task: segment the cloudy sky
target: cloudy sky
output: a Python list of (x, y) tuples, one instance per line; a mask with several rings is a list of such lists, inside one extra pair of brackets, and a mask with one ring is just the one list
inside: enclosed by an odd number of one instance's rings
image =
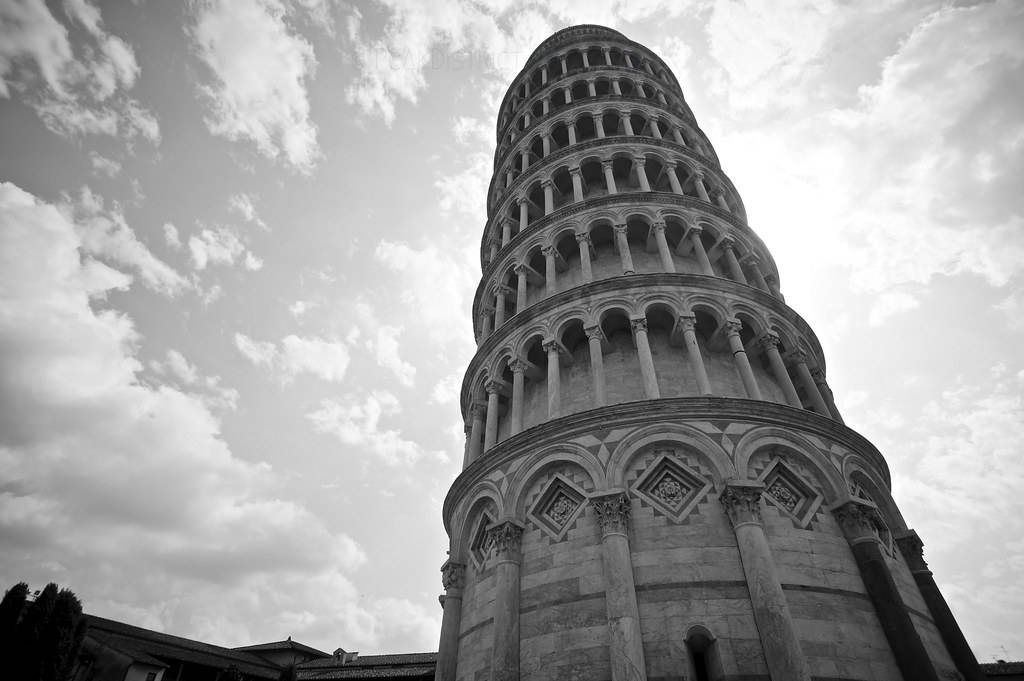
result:
[(0, 0), (0, 584), (55, 580), (76, 590), (89, 612), (230, 646), (292, 637), (320, 648), (388, 652), (437, 649), (439, 568), (446, 555), (439, 505), (460, 466), (463, 438), (456, 393), (473, 348), (468, 311), (480, 270), (478, 255), (497, 110), (505, 86), (541, 38), (570, 23), (602, 22), (653, 48), (669, 62), (778, 265), (786, 299), (815, 328), (826, 350), (829, 379), (848, 424), (875, 442), (891, 464), (895, 499), (925, 542), (926, 557), (980, 659), (1024, 659), (1024, 127), (1024, 4), (1017, 2), (714, 2), (699, 0), (480, 1), (196, 0), (186, 3)]

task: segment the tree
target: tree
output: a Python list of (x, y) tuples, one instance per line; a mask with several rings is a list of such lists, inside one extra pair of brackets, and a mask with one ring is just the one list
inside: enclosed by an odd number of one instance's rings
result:
[[(28, 606), (24, 608), (28, 590), (27, 585), (19, 584), (9, 590), (0, 606), (0, 627), (6, 627), (8, 622), (13, 622), (12, 627), (0, 643), (5, 653), (0, 660), (0, 668), (11, 672), (11, 677), (20, 681), (66, 681), (73, 670), (86, 629), (86, 622), (80, 601), (70, 589), (59, 590), (56, 584), (50, 582)], [(8, 613), (16, 608), (23, 613), (19, 621)]]
[(29, 589), (27, 583), (21, 582), (8, 589), (0, 603), (0, 664), (5, 664), (5, 661), (10, 660), (14, 649), (14, 639), (16, 630), (27, 600)]

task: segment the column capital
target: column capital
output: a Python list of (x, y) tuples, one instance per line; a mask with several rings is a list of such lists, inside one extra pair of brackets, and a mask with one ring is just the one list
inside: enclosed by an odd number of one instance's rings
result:
[(823, 385), (826, 384), (826, 380), (824, 372), (821, 368), (817, 366), (808, 367), (813, 380), (819, 385)]
[(555, 352), (561, 352), (561, 344), (555, 339), (547, 339), (542, 342), (542, 348), (545, 352), (549, 354), (554, 351)]
[(513, 373), (523, 373), (527, 370), (529, 366), (527, 362), (519, 358), (516, 358), (507, 364)]
[(678, 166), (677, 162), (673, 161), (667, 161), (664, 165), (665, 168), (671, 170), (675, 170)]
[(635, 156), (631, 158), (635, 164), (641, 166), (645, 166), (646, 160), (646, 158), (642, 156)]
[(520, 206), (521, 206), (528, 203), (529, 201), (528, 197), (522, 196), (516, 198), (516, 203)]
[(613, 162), (613, 160), (609, 159), (607, 160), (602, 160), (601, 163), (603, 169), (611, 169)]
[(830, 509), (837, 520), (848, 540), (851, 544), (855, 544), (867, 541), (879, 541), (875, 528), (880, 521), (877, 508), (872, 502), (857, 498), (852, 498), (847, 501), (838, 504)]
[(923, 542), (914, 530), (908, 529), (907, 531), (895, 537), (896, 543), (909, 566), (912, 573), (931, 573), (923, 556)]
[(727, 336), (732, 336), (734, 335), (739, 336), (742, 329), (742, 322), (734, 318), (725, 320), (724, 326)]
[(590, 497), (590, 502), (596, 512), (598, 522), (604, 536), (611, 534), (625, 534), (631, 509), (631, 504), (627, 493), (622, 490)]
[(466, 565), (461, 563), (454, 562), (449, 559), (441, 566), (440, 571), (442, 575), (442, 586), (447, 591), (460, 590), (464, 588), (465, 584), (465, 575)]
[(636, 333), (641, 331), (646, 333), (648, 329), (648, 323), (646, 318), (640, 318), (636, 319), (630, 319), (630, 325), (633, 332)]
[(698, 237), (702, 234), (704, 230), (700, 225), (696, 224), (688, 224), (686, 228), (687, 235)]
[(470, 407), (470, 413), (474, 418), (477, 417), (484, 418), (486, 411), (486, 403), (477, 401), (473, 403)]
[(627, 225), (625, 224), (617, 224), (613, 226), (613, 231), (617, 234), (621, 234), (626, 235)]
[(510, 561), (518, 563), (520, 559), (521, 539), (523, 531), (523, 527), (512, 521), (508, 520), (488, 529), (485, 536), (486, 545), (497, 555), (499, 561)]
[(727, 483), (719, 497), (720, 502), (734, 527), (741, 524), (761, 522), (761, 507), (760, 503), (764, 485), (756, 482), (747, 482), (733, 481)]
[(518, 275), (525, 274), (529, 266), (525, 263), (515, 263), (513, 266), (513, 271)]
[(577, 243), (590, 243), (590, 234), (587, 232), (580, 232), (575, 234), (575, 236)]
[(596, 339), (604, 341), (604, 336), (603, 331), (599, 325), (585, 326), (584, 330), (589, 341), (590, 340)]
[(687, 315), (680, 315), (678, 318), (678, 322), (684, 331), (688, 331), (695, 330), (696, 324), (696, 317), (692, 314)]
[(807, 364), (807, 355), (803, 350), (796, 348), (786, 353), (785, 359), (795, 364)]
[(542, 189), (547, 189), (553, 187), (553, 183), (552, 180), (546, 178), (542, 180), (541, 181), (541, 185)]
[(494, 295), (511, 295), (514, 291), (509, 287), (503, 284), (496, 284), (494, 287)]
[(581, 175), (581, 168), (578, 166), (573, 166), (568, 169), (570, 175)]
[(758, 341), (761, 347), (764, 351), (768, 351), (773, 348), (777, 349), (780, 342), (780, 337), (776, 334), (770, 331), (768, 331), (761, 335)]
[(694, 179), (699, 180), (703, 180), (705, 176), (703, 170), (700, 168), (692, 168), (691, 171), (691, 175)]
[(541, 247), (541, 252), (545, 257), (552, 256), (556, 256), (558, 253), (557, 249), (552, 245), (545, 245)]

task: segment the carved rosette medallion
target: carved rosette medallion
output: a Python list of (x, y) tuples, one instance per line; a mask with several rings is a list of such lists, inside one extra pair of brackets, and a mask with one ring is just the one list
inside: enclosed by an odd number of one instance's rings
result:
[(740, 524), (761, 522), (761, 496), (765, 486), (758, 483), (753, 484), (749, 483), (739, 484), (734, 483), (726, 486), (719, 498), (722, 505), (734, 527)]
[(616, 534), (622, 534), (626, 533), (631, 508), (631, 504), (628, 495), (624, 492), (615, 492), (591, 498), (591, 503), (596, 512), (599, 525), (603, 535)]

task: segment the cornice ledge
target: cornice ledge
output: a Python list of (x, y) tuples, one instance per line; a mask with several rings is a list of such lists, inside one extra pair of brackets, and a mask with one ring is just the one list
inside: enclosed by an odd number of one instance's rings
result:
[(527, 429), (498, 443), (457, 476), (445, 498), (442, 512), (445, 529), (451, 536), (450, 519), (455, 503), (494, 468), (507, 464), (527, 450), (532, 450), (585, 433), (596, 428), (604, 428), (612, 420), (617, 427), (635, 426), (669, 419), (677, 423), (682, 412), (688, 420), (731, 419), (768, 425), (792, 427), (836, 441), (867, 457), (882, 475), (887, 487), (891, 488), (891, 475), (885, 458), (869, 440), (854, 430), (830, 418), (778, 403), (738, 398), (702, 396), (635, 401), (593, 409), (547, 421)]

